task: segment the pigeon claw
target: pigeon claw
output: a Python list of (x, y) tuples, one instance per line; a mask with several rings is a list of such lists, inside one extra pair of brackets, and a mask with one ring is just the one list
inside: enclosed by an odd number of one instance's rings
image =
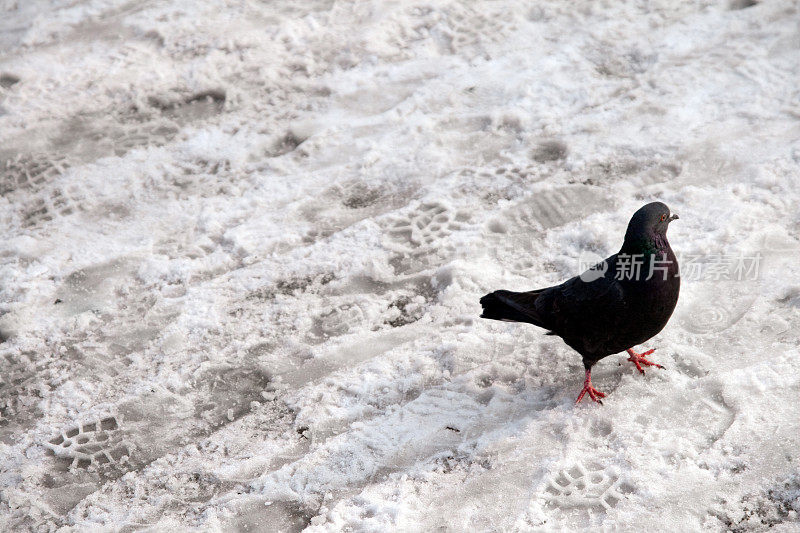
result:
[(649, 355), (655, 351), (655, 349), (651, 349), (645, 352), (638, 354), (631, 349), (627, 349), (629, 356), (628, 361), (633, 362), (637, 369), (641, 374), (645, 374), (645, 372), (641, 365), (648, 366), (653, 366), (662, 369), (666, 368), (664, 366), (653, 362), (646, 359), (645, 356)]
[(587, 392), (592, 400), (602, 405), (603, 402), (599, 398), (605, 398), (606, 394), (596, 389), (592, 386), (591, 381), (590, 370), (586, 370), (585, 379), (583, 388), (578, 397), (575, 403), (579, 403)]

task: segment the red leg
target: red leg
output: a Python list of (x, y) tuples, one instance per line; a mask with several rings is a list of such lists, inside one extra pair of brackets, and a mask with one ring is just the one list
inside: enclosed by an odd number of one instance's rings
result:
[(585, 375), (585, 379), (583, 388), (581, 392), (576, 401), (576, 404), (580, 402), (586, 393), (588, 392), (590, 398), (594, 401), (602, 405), (602, 402), (599, 398), (605, 397), (605, 394), (594, 388), (591, 383), (591, 370), (587, 368)]
[(640, 354), (638, 354), (631, 349), (627, 349), (629, 356), (628, 362), (629, 361), (633, 362), (640, 373), (645, 374), (645, 372), (641, 365), (650, 366), (654, 366), (663, 370), (665, 367), (659, 364), (649, 361), (644, 357), (656, 351), (653, 349), (649, 350)]

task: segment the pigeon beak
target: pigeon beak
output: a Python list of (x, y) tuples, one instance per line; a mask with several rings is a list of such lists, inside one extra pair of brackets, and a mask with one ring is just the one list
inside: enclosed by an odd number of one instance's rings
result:
[(670, 218), (669, 220), (670, 222), (672, 221), (680, 218), (677, 214), (673, 214)]

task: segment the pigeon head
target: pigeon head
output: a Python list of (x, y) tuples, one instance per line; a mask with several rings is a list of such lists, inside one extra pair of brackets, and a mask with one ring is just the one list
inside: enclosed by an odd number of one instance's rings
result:
[(629, 223), (625, 237), (625, 241), (623, 245), (623, 250), (634, 252), (649, 252), (669, 246), (666, 239), (666, 232), (670, 223), (674, 220), (680, 218), (675, 214), (671, 214), (669, 208), (663, 202), (652, 202), (644, 206), (634, 213)]

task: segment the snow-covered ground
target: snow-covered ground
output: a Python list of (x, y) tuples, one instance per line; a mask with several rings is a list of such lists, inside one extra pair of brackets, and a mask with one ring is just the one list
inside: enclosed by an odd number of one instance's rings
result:
[[(795, 1), (501, 1), (0, 0), (0, 334), (0, 530), (210, 530), (413, 531), (678, 530), (799, 531), (800, 493), (800, 11)], [(582, 258), (616, 252), (631, 213), (658, 198), (681, 216), (669, 233), (685, 272), (678, 309), (664, 331), (645, 346), (668, 368), (641, 375), (619, 355), (595, 366), (593, 384), (608, 394), (604, 405), (573, 403), (584, 378), (579, 355), (536, 327), (479, 320), (478, 297), (494, 288), (529, 289), (553, 284), (577, 273)], [(730, 270), (737, 259), (757, 260), (756, 270), (735, 277)]]

